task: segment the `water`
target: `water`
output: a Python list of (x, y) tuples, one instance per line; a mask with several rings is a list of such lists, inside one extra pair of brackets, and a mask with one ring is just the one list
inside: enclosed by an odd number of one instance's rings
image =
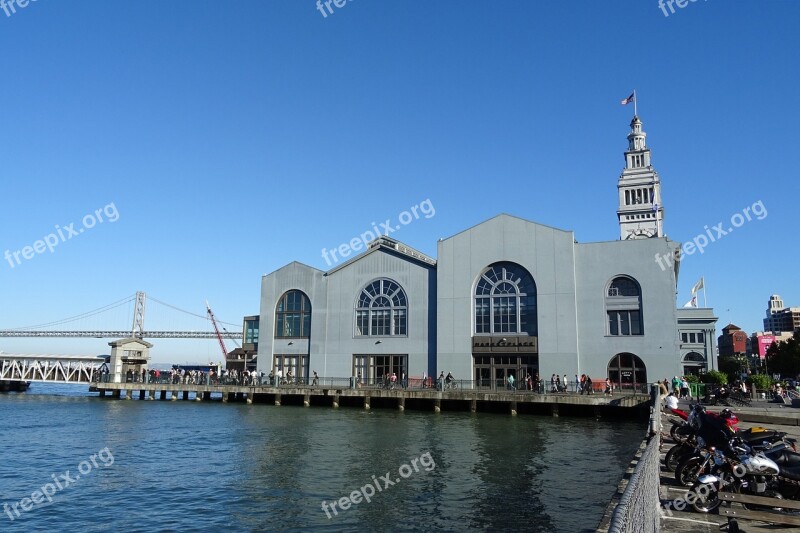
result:
[[(0, 395), (0, 434), (3, 448), (0, 475), (0, 500), (10, 507), (0, 515), (0, 531), (276, 531), (322, 530), (333, 531), (447, 531), (478, 530), (575, 531), (593, 530), (644, 433), (642, 422), (484, 414), (372, 410), (187, 402), (102, 400), (78, 387), (34, 384), (28, 393)], [(19, 518), (11, 506), (43, 488), (54, 494), (26, 512), (18, 504)], [(362, 488), (361, 501), (342, 511), (338, 500)], [(362, 499), (377, 482), (380, 487), (368, 503)], [(321, 506), (327, 501), (330, 520)], [(335, 516), (329, 504), (337, 502)]]

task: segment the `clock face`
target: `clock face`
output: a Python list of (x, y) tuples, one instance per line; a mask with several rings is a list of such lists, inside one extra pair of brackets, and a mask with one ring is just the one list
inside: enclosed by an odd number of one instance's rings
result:
[(649, 230), (641, 229), (636, 229), (631, 231), (628, 238), (631, 239), (635, 239), (648, 238), (652, 236), (652, 234)]

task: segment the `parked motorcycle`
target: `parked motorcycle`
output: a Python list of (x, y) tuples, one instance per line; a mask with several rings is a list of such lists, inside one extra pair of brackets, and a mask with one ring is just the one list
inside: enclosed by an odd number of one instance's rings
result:
[[(724, 491), (783, 499), (800, 500), (800, 454), (787, 448), (756, 453), (741, 440), (733, 442), (728, 451), (718, 451), (715, 466), (710, 473), (701, 475), (690, 491), (694, 494), (692, 506), (696, 511), (704, 513), (713, 511), (720, 505), (719, 492)], [(769, 509), (781, 512), (781, 507), (767, 507), (762, 505), (746, 504), (745, 507), (751, 510)]]

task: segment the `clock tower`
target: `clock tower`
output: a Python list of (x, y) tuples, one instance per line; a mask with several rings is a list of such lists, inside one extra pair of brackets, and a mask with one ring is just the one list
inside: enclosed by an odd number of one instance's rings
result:
[(646, 145), (646, 134), (642, 129), (642, 122), (635, 114), (630, 125), (631, 130), (627, 137), (629, 145), (625, 154), (625, 167), (618, 181), (619, 208), (617, 212), (620, 229), (620, 240), (656, 237), (663, 237), (663, 206), (661, 200), (660, 178), (651, 164), (651, 154)]

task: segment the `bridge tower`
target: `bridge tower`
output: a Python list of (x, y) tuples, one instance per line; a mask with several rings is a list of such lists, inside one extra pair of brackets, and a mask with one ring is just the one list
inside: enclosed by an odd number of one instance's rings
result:
[(131, 334), (131, 338), (143, 338), (144, 328), (145, 305), (146, 297), (145, 292), (141, 291), (137, 291), (135, 299), (135, 304)]

